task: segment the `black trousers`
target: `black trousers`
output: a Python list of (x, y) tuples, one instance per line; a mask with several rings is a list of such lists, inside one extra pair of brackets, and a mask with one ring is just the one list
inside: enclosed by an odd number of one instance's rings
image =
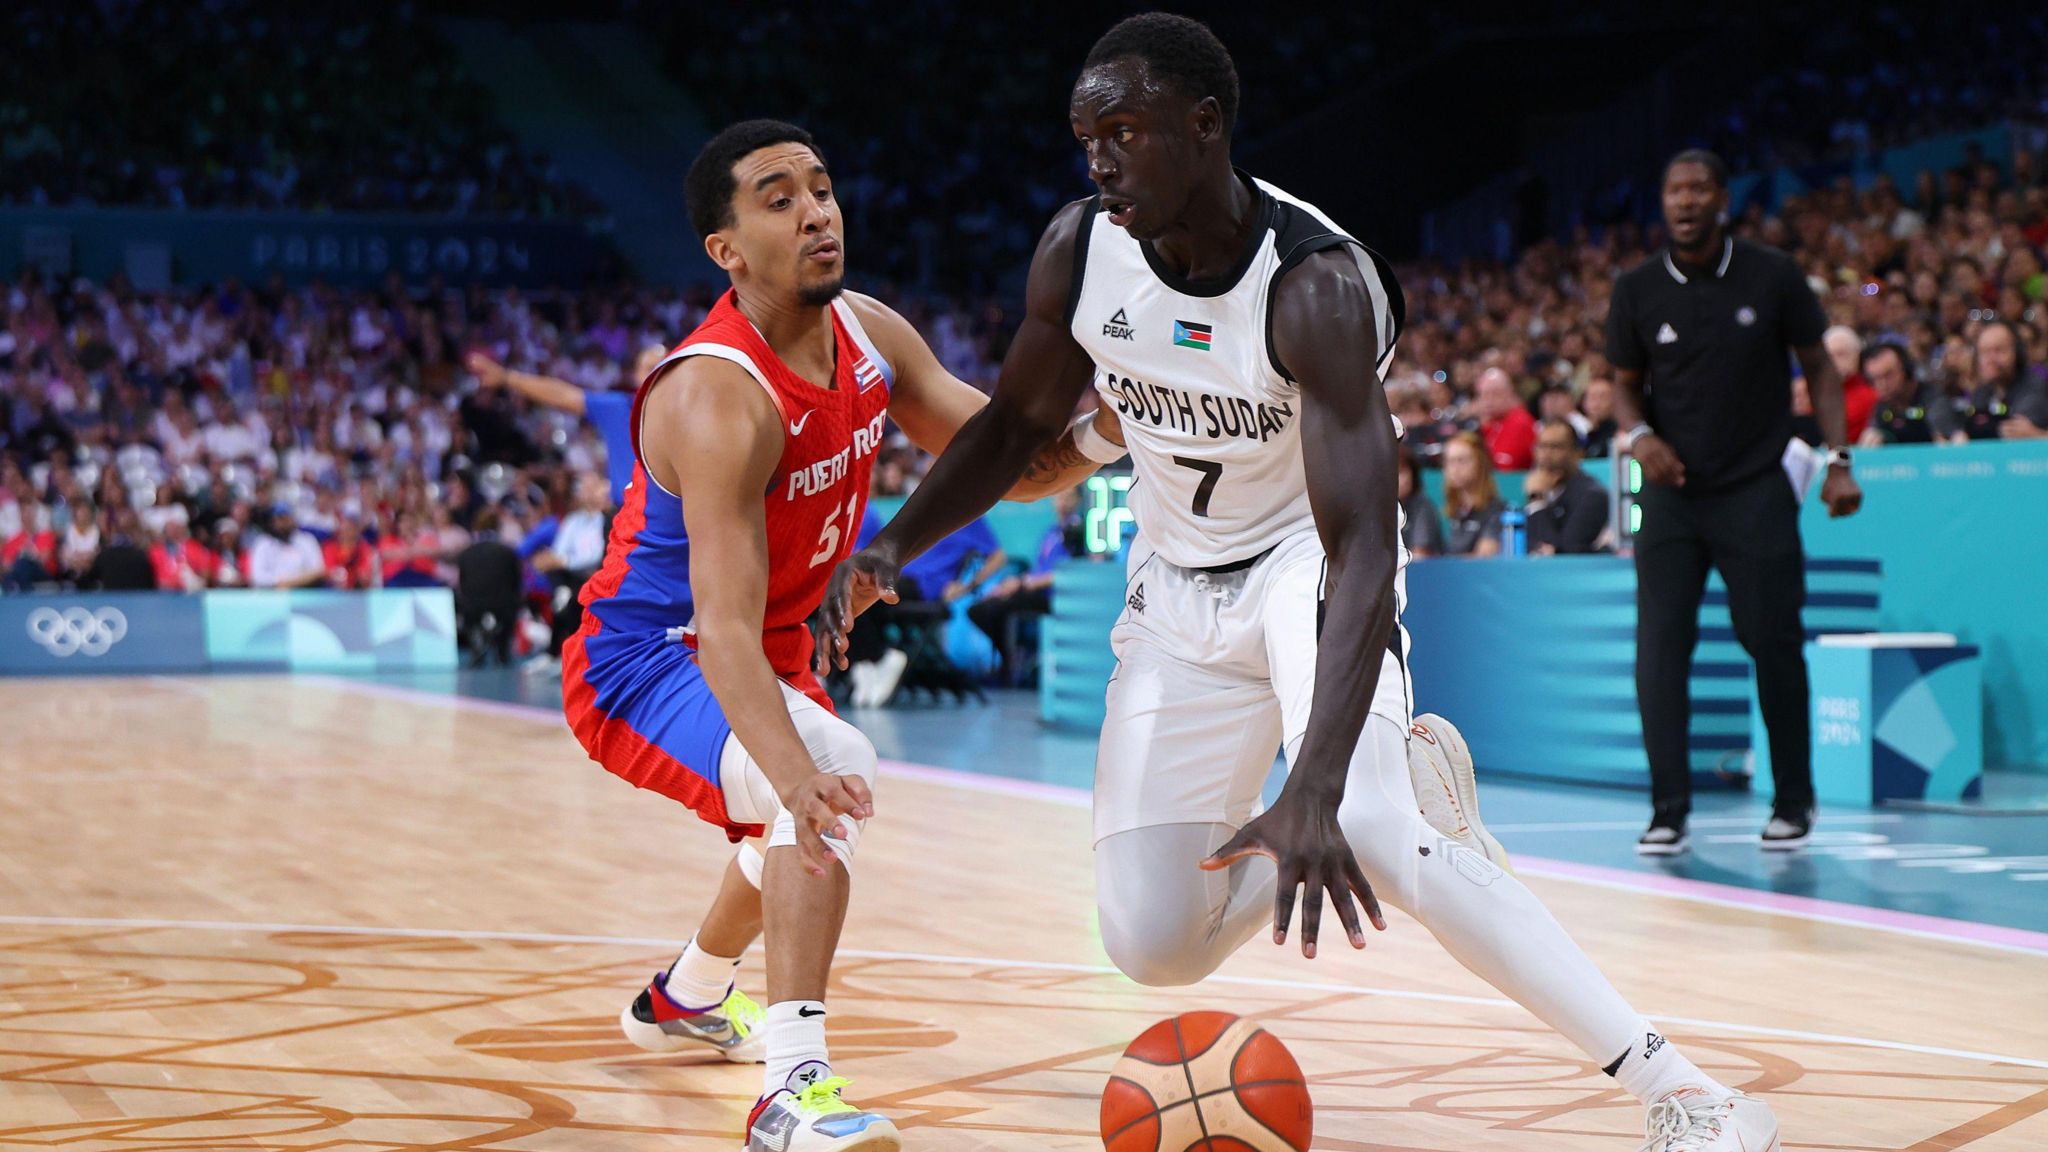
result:
[(1004, 597), (983, 599), (971, 605), (966, 615), (1001, 651), (1005, 640), (1004, 633), (1007, 621), (1013, 616), (1023, 613), (1043, 615), (1050, 612), (1051, 588), (1047, 587), (1023, 589)]
[[(582, 611), (578, 597), (582, 587), (595, 573), (595, 569), (568, 570), (561, 569), (548, 573), (547, 579), (556, 590), (555, 599), (560, 605), (553, 614), (549, 651), (549, 655), (559, 659), (567, 641), (581, 629)], [(565, 602), (560, 594), (564, 589), (568, 593)]]
[(1666, 821), (1683, 820), (1691, 808), (1689, 676), (1699, 630), (1698, 615), (1710, 566), (1719, 571), (1727, 588), (1734, 633), (1755, 664), (1761, 713), (1767, 731), (1776, 786), (1775, 810), (1801, 816), (1813, 807), (1808, 671), (1803, 652), (1804, 556), (1798, 529), (1798, 503), (1783, 472), (1774, 468), (1755, 479), (1711, 494), (1690, 496), (1677, 489), (1647, 484), (1639, 498), (1643, 520), (1634, 540), (1637, 575), (1637, 691), (1656, 814)]

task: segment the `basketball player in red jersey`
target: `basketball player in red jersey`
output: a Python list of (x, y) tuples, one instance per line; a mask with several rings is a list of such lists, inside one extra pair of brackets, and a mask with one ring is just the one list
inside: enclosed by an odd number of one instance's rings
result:
[[(892, 1122), (844, 1102), (826, 1050), (824, 994), (848, 899), (850, 871), (861, 826), (874, 812), (875, 751), (863, 735), (837, 717), (810, 667), (814, 643), (806, 625), (836, 564), (852, 551), (875, 455), (891, 418), (919, 447), (938, 453), (986, 398), (946, 372), (908, 322), (874, 299), (843, 292), (841, 217), (823, 159), (803, 129), (773, 121), (745, 121), (718, 134), (694, 160), (685, 188), (691, 220), (732, 285), (706, 318), (641, 384), (631, 415), (636, 466), (601, 569), (583, 588), (584, 624), (564, 653), (565, 713), (591, 757), (630, 782), (680, 801), (735, 840), (766, 836), (766, 853), (743, 850), (692, 945), (625, 1013), (627, 1033), (646, 1047), (708, 1044), (735, 1060), (757, 1059), (765, 1038), (766, 1090), (748, 1120), (747, 1147), (756, 1152), (883, 1152), (900, 1146)], [(1073, 451), (1071, 434), (1042, 453), (1040, 465), (1009, 495), (1030, 500), (1078, 482), (1096, 467)], [(765, 935), (769, 1004), (764, 1015), (732, 987), (733, 966), (758, 932)]]

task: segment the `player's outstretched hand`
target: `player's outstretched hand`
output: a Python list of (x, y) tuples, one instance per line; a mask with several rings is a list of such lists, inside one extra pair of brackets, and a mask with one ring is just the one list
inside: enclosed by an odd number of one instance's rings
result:
[(827, 837), (839, 838), (841, 817), (865, 821), (873, 816), (872, 795), (865, 781), (858, 776), (814, 772), (780, 798), (796, 823), (798, 849), (804, 868), (814, 875), (824, 876), (837, 858), (825, 842)]
[(471, 351), (465, 358), (465, 367), (479, 382), (486, 389), (495, 388), (506, 384), (507, 371), (503, 365), (486, 354), (481, 352)]
[(846, 656), (847, 638), (855, 619), (876, 601), (899, 602), (896, 588), (899, 566), (891, 552), (870, 546), (855, 553), (837, 566), (830, 581), (820, 610), (814, 657), (815, 669), (820, 676), (827, 675), (834, 667), (843, 670), (848, 666)]
[(1277, 862), (1278, 880), (1274, 925), (1274, 944), (1285, 944), (1298, 890), (1302, 907), (1300, 940), (1304, 957), (1315, 957), (1325, 890), (1354, 948), (1363, 949), (1367, 943), (1352, 895), (1363, 905), (1373, 927), (1384, 932), (1386, 926), (1381, 909), (1339, 825), (1335, 805), (1313, 802), (1284, 792), (1271, 808), (1248, 823), (1229, 841), (1201, 863), (1202, 869), (1216, 871), (1250, 855), (1263, 855)]

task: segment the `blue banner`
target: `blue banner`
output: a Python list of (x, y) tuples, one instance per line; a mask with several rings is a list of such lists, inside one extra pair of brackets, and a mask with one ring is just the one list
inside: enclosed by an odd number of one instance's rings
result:
[(0, 675), (34, 675), (203, 672), (207, 667), (202, 597), (172, 593), (126, 592), (77, 595), (31, 595), (0, 597)]
[(605, 243), (578, 223), (365, 214), (270, 213), (152, 209), (70, 209), (0, 208), (0, 275), (13, 280), (25, 264), (61, 276), (85, 276), (101, 282), (121, 271), (149, 291), (171, 282), (217, 281), (232, 277), (258, 284), (277, 274), (293, 285), (315, 279), (343, 286), (378, 286), (393, 273), (414, 284), (437, 276), (451, 283), (480, 282), (534, 287), (579, 283), (600, 266)]
[(1817, 499), (1809, 499), (1802, 513), (1802, 531), (1809, 554), (1881, 556), (1884, 563), (1884, 600), (1879, 624), (1885, 631), (1949, 633), (1982, 651), (1984, 760), (1987, 766), (2048, 771), (2048, 598), (2042, 593), (2048, 568), (2048, 440), (1980, 442), (1964, 446), (1898, 445), (1856, 453), (1854, 473), (1866, 496), (1860, 514), (1832, 520)]
[(454, 669), (458, 663), (456, 619), (451, 592), (444, 588), (354, 592), (322, 590), (224, 590), (191, 595), (143, 592), (82, 595), (23, 595), (0, 598), (0, 675), (293, 671), (352, 672), (399, 669)]
[(446, 588), (427, 589), (388, 589), (360, 592), (318, 590), (274, 591), (253, 590), (212, 592), (206, 595), (205, 628), (206, 648), (216, 671), (276, 670), (338, 672), (428, 668), (451, 669), (457, 666), (456, 626), (452, 595)]

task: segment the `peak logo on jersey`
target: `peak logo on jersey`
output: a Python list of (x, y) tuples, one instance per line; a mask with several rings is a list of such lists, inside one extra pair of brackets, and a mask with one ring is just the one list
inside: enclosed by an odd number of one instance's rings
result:
[(1134, 614), (1143, 614), (1146, 602), (1144, 586), (1141, 582), (1131, 593), (1127, 600), (1127, 608)]
[(1661, 345), (1676, 343), (1679, 338), (1674, 328), (1668, 323), (1663, 323), (1656, 334), (1656, 342)]
[(1213, 337), (1213, 326), (1182, 320), (1175, 320), (1173, 331), (1173, 344), (1178, 347), (1183, 347), (1206, 351), (1210, 349)]
[(1102, 332), (1105, 338), (1121, 339), (1129, 341), (1134, 339), (1134, 329), (1127, 320), (1125, 310), (1120, 307), (1111, 319), (1103, 325)]

